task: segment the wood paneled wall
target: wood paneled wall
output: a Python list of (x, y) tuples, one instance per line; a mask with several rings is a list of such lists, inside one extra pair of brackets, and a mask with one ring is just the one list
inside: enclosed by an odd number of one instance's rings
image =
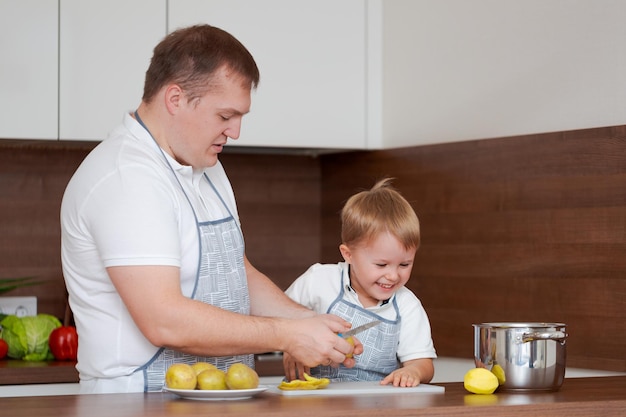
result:
[[(45, 284), (15, 290), (4, 295), (11, 296), (34, 295), (38, 297), (38, 312), (64, 317), (66, 295), (60, 260), (60, 230), (59, 219), (61, 199), (67, 183), (76, 169), (96, 143), (90, 142), (64, 142), (0, 140), (0, 277), (36, 276)], [(320, 159), (306, 155), (288, 154), (249, 154), (231, 150), (220, 157), (233, 184), (245, 238), (247, 254), (254, 265), (269, 276), (284, 290), (309, 265), (320, 260)]]
[(80, 143), (62, 144), (58, 142), (9, 140), (2, 140), (0, 144), (0, 278), (32, 276), (44, 282), (40, 285), (14, 290), (4, 295), (11, 296), (38, 296), (38, 312), (51, 314), (60, 318), (64, 317), (66, 301), (66, 292), (61, 269), (60, 250), (60, 231), (59, 218), (61, 201), (64, 190), (71, 176), (93, 145)]
[(337, 214), (346, 198), (355, 192), (371, 186), (378, 179), (387, 176), (396, 178), (394, 184), (412, 204), (421, 220), (422, 240), (409, 286), (422, 301), (430, 317), (435, 345), (440, 356), (473, 357), (473, 323), (500, 321), (565, 322), (568, 327), (568, 366), (626, 371), (626, 186), (626, 126), (447, 144), (382, 151), (323, 156), (322, 164), (322, 257), (325, 262), (336, 262), (339, 222)]
[(258, 269), (266, 274), (284, 290), (313, 263), (318, 262), (321, 256), (320, 179), (320, 159), (312, 156), (288, 154), (249, 154), (227, 153), (220, 157), (234, 189), (246, 244), (246, 252), (249, 259)]
[[(242, 153), (233, 149), (220, 156), (235, 190), (250, 260), (284, 289), (313, 262), (339, 262), (339, 212), (345, 200), (353, 193), (370, 187), (378, 179), (389, 175), (417, 212), (422, 224), (422, 240), (409, 286), (421, 299), (429, 315), (437, 350), (440, 356), (473, 357), (473, 323), (488, 321), (559, 321), (568, 324), (568, 366), (626, 371), (626, 126), (378, 151), (326, 154), (316, 157), (300, 154)], [(38, 295), (39, 311), (63, 317), (65, 305), (65, 289), (61, 275), (59, 209), (64, 187), (94, 143), (0, 141), (0, 277), (35, 275), (47, 281), (44, 285), (17, 290), (8, 295)]]

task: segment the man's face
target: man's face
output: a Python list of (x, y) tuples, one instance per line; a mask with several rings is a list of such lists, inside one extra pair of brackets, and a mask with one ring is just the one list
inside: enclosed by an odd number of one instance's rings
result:
[(216, 74), (211, 82), (212, 86), (209, 92), (203, 96), (188, 102), (186, 96), (181, 100), (180, 107), (175, 119), (176, 126), (172, 136), (168, 142), (170, 150), (177, 161), (185, 165), (189, 165), (197, 169), (202, 169), (215, 165), (222, 150), (228, 138), (235, 139), (239, 137), (243, 115), (249, 112), (251, 101), (250, 89), (240, 76), (223, 67)]

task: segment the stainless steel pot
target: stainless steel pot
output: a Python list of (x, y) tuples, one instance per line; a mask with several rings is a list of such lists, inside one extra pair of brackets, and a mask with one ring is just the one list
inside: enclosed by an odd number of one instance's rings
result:
[(476, 366), (492, 370), (495, 365), (499, 365), (504, 372), (505, 382), (497, 389), (507, 391), (557, 391), (563, 383), (566, 365), (566, 325), (562, 323), (522, 323), (502, 322), (474, 324), (474, 351)]

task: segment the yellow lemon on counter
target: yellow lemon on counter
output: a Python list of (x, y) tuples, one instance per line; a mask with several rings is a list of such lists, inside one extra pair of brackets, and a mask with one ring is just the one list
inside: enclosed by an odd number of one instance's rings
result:
[(179, 389), (192, 390), (196, 388), (197, 380), (196, 372), (191, 365), (183, 363), (177, 363), (179, 364), (174, 364), (169, 367), (166, 372), (165, 379), (166, 386), (173, 389)]
[(499, 385), (503, 385), (506, 381), (505, 373), (502, 367), (498, 364), (494, 364), (491, 370), (492, 373), (497, 377), (499, 384)]
[(464, 386), (467, 391), (476, 394), (491, 394), (498, 388), (499, 384), (498, 378), (490, 371), (484, 368), (474, 368), (467, 372), (464, 377)]
[(242, 363), (237, 363), (230, 366), (227, 370), (225, 380), (228, 388), (233, 390), (240, 389), (253, 389), (258, 387), (259, 381), (259, 377), (255, 370)]
[(198, 362), (191, 365), (197, 375), (201, 373), (202, 371), (212, 369), (216, 369), (218, 368), (214, 365), (206, 362)]

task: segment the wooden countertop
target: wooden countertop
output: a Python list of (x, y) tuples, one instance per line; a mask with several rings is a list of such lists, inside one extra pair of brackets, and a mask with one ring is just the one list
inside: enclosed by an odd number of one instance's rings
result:
[(49, 383), (74, 383), (79, 381), (78, 373), (75, 367), (76, 362), (68, 361), (53, 361), (31, 362), (19, 360), (0, 360), (0, 385), (38, 384)]
[(243, 416), (247, 417), (280, 416), (316, 417), (353, 416), (363, 417), (388, 416), (400, 417), (405, 416), (500, 416), (504, 415), (527, 416), (545, 415), (556, 416), (587, 416), (591, 415), (614, 416), (626, 416), (626, 377), (568, 378), (559, 391), (544, 393), (500, 393), (488, 396), (470, 395), (460, 383), (436, 384), (446, 387), (446, 393), (395, 394), (336, 396), (287, 397), (269, 393), (264, 393), (252, 399), (229, 401), (200, 401), (181, 399), (171, 393), (152, 393), (51, 396), (33, 397), (0, 398), (0, 416), (23, 417), (40, 417), (44, 415), (71, 417), (139, 417), (144, 416), (157, 417), (174, 416), (178, 417), (212, 415)]
[[(0, 385), (42, 384), (53, 383), (77, 383), (79, 380), (78, 372), (75, 367), (77, 362), (71, 361), (52, 361), (30, 362), (19, 360), (0, 360)], [(260, 376), (267, 376), (282, 375), (283, 370), (282, 365), (282, 358), (277, 357), (268, 359), (267, 356), (260, 360), (258, 358), (255, 365), (257, 372)]]

